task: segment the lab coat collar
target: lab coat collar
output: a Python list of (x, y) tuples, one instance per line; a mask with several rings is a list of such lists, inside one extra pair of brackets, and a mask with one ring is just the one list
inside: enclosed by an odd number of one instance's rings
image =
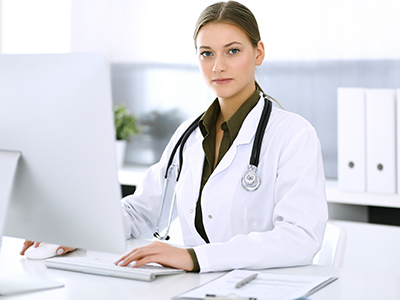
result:
[[(237, 136), (232, 145), (222, 159), (212, 174), (211, 177), (216, 175), (226, 169), (232, 162), (236, 154), (237, 148), (238, 146), (251, 143), (253, 141), (262, 112), (264, 105), (264, 101), (260, 101), (264, 99), (261, 97), (254, 108), (249, 113), (245, 119)], [(195, 129), (195, 141), (186, 146), (184, 162), (185, 163), (186, 158), (190, 164), (190, 171), (192, 174), (194, 188), (200, 185), (204, 161), (204, 152), (202, 146), (202, 142), (204, 138), (199, 128)]]
[[(251, 110), (245, 119), (238, 134), (231, 147), (240, 145), (250, 143), (255, 135), (259, 120), (260, 120), (264, 104), (263, 98), (260, 93), (259, 100), (255, 107)], [(204, 138), (199, 129), (196, 129), (195, 134), (196, 139), (202, 141)]]
[(232, 145), (219, 163), (214, 171), (211, 176), (214, 176), (226, 169), (232, 162), (236, 155), (237, 147), (241, 145), (248, 144), (252, 142), (255, 136), (256, 131), (262, 112), (264, 104), (264, 101), (259, 101), (263, 99), (261, 96), (257, 104), (250, 112), (245, 119), (237, 136)]

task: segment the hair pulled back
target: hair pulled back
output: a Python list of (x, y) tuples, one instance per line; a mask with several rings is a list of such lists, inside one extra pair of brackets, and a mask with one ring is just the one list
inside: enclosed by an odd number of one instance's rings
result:
[(195, 48), (197, 49), (197, 42), (196, 42), (198, 34), (201, 28), (205, 25), (212, 22), (217, 23), (225, 23), (234, 25), (238, 27), (243, 30), (248, 37), (253, 47), (257, 47), (258, 43), (261, 39), (257, 22), (253, 14), (247, 7), (240, 3), (235, 1), (228, 1), (226, 2), (219, 2), (211, 5), (206, 8), (200, 15), (196, 24), (194, 34), (193, 36)]

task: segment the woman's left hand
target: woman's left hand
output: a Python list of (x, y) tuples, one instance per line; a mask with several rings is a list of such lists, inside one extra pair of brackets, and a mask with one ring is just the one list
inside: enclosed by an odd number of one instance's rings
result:
[(192, 271), (194, 267), (192, 258), (189, 253), (186, 249), (173, 246), (160, 242), (156, 241), (147, 245), (133, 250), (115, 262), (116, 265), (126, 266), (133, 262), (136, 262), (134, 267), (138, 267), (150, 263), (158, 263), (165, 266), (181, 269), (188, 271)]

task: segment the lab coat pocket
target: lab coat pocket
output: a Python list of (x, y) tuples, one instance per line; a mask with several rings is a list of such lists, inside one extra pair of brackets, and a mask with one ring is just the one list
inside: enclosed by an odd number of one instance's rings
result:
[(247, 234), (251, 232), (262, 232), (273, 229), (272, 218), (274, 207), (273, 194), (270, 188), (266, 188), (268, 184), (264, 181), (257, 190), (250, 192), (245, 190), (239, 183), (235, 190), (231, 216), (234, 226), (233, 230), (234, 234)]

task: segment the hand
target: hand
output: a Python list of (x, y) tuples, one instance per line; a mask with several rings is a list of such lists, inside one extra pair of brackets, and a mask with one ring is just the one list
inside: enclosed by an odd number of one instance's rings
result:
[(185, 270), (190, 271), (194, 269), (193, 261), (189, 253), (186, 249), (172, 246), (168, 244), (156, 241), (147, 245), (133, 250), (115, 262), (115, 265), (126, 266), (133, 262), (137, 262), (133, 267), (138, 267), (152, 262), (161, 264), (161, 265)]
[[(41, 244), (39, 242), (35, 242), (26, 240), (25, 239), (22, 251), (19, 253), (22, 255), (24, 255), (27, 249), (33, 246), (36, 248)], [(56, 253), (60, 255), (65, 254), (67, 253), (75, 250), (75, 248), (65, 247), (66, 246), (61, 246), (57, 248)]]

